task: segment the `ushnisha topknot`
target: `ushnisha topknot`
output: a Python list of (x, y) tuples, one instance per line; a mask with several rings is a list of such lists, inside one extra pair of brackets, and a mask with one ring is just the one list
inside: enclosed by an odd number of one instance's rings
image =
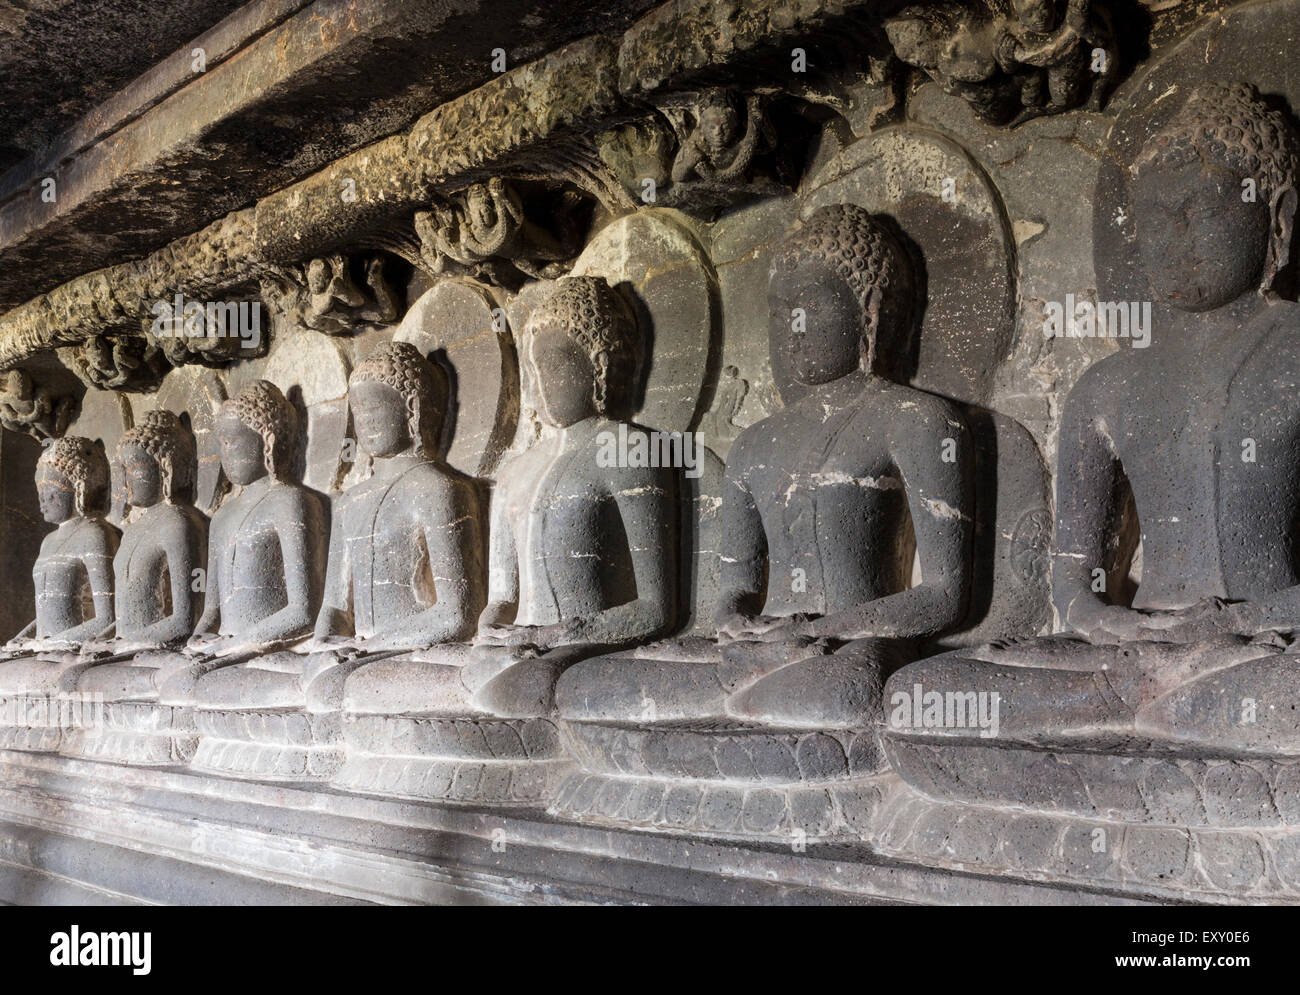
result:
[(232, 415), (261, 437), (263, 445), (263, 461), (272, 480), (283, 480), (288, 475), (297, 437), (298, 423), (297, 413), (278, 387), (269, 381), (258, 379), (246, 386), (235, 398), (227, 400), (222, 404), (221, 413)]
[(1137, 163), (1139, 168), (1173, 146), (1184, 144), (1200, 152), (1211, 151), (1217, 153), (1246, 177), (1254, 178), (1267, 199), (1280, 189), (1295, 188), (1300, 165), (1300, 138), (1281, 111), (1270, 108), (1253, 85), (1239, 83), (1230, 85), (1206, 84), (1196, 87), (1167, 123), (1160, 129), (1144, 149)]
[[(626, 385), (631, 383), (636, 373), (638, 356), (636, 324), (624, 300), (606, 280), (591, 275), (559, 278), (556, 291), (534, 310), (527, 321), (532, 330), (551, 325), (560, 328), (587, 353), (598, 373), (595, 385), (595, 405), (602, 414), (607, 414), (610, 406), (610, 385)], [(603, 367), (598, 357), (605, 356)]]
[[(857, 299), (862, 314), (866, 369), (874, 368), (878, 351), (877, 341), (882, 310), (898, 311), (903, 316), (909, 313), (913, 290), (913, 277), (911, 262), (891, 230), (867, 210), (854, 203), (822, 206), (776, 248), (771, 265), (772, 272), (794, 269), (802, 262), (817, 260), (831, 268), (843, 279)], [(908, 333), (908, 327), (892, 329), (902, 336)], [(886, 345), (888, 355), (894, 355), (893, 342)]]
[(1148, 142), (1134, 165), (1138, 171), (1159, 157), (1183, 150), (1202, 159), (1213, 155), (1246, 178), (1256, 181), (1262, 200), (1270, 206), (1274, 221), (1270, 249), (1261, 291), (1267, 290), (1289, 254), (1290, 230), (1280, 231), (1276, 223), (1280, 197), (1287, 191), (1296, 191), (1300, 165), (1300, 137), (1284, 113), (1269, 106), (1253, 85), (1241, 84), (1206, 84), (1196, 87), (1170, 119)]
[(408, 342), (392, 341), (381, 346), (369, 354), (354, 370), (349, 379), (350, 384), (368, 381), (382, 383), (394, 389), (402, 396), (407, 409), (410, 434), (417, 452), (422, 455), (432, 455), (437, 450), (437, 440), (430, 435), (441, 422), (447, 403), (447, 388), (445, 380), (417, 347)]
[(109, 484), (109, 467), (102, 443), (79, 436), (65, 436), (56, 439), (40, 456), (37, 464), (55, 470), (70, 482), (73, 488), (76, 513), (81, 517), (103, 511)]
[(192, 434), (172, 411), (156, 409), (146, 412), (142, 422), (123, 434), (118, 444), (117, 455), (120, 462), (127, 448), (134, 447), (141, 449), (156, 461), (159, 467), (163, 493), (166, 501), (172, 502), (179, 498), (186, 498), (191, 494), (195, 475), (196, 450)]

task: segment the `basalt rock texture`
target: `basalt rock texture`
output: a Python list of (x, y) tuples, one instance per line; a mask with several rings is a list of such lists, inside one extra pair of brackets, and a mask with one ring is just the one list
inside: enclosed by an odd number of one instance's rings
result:
[(30, 79), (41, 38), (61, 29), (107, 49), (39, 95), (0, 94), (13, 107), (0, 146), (0, 550), (0, 900), (35, 901), (990, 903), (1300, 902), (1300, 727), (1292, 666), (1300, 657), (1300, 434), (1296, 219), (1300, 190), (1300, 0), (941, 2), (649, 0), (607, 6), (291, 1), (162, 9), (151, 27), (132, 4), (0, 5), (0, 65)]

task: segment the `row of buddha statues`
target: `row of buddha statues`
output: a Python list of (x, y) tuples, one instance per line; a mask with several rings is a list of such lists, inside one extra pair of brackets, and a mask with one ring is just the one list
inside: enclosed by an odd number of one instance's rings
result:
[[(195, 442), (176, 414), (154, 409), (121, 437), (116, 453), (131, 511), (120, 533), (103, 515), (110, 474), (102, 446), (72, 435), (55, 441), (40, 459), (36, 489), (50, 532), (35, 563), (35, 626), (5, 647), (0, 698), (88, 694), (104, 703), (99, 722), (3, 727), (4, 745), (135, 763), (179, 764), (240, 777), (317, 779), (347, 789), (460, 801), (548, 803), (569, 814), (763, 834), (787, 830), (818, 804), (822, 827), (843, 826), (890, 772), (931, 785), (921, 751), (987, 748), (986, 730), (891, 723), (889, 702), (914, 688), (998, 693), (1002, 752), (1069, 748), (1112, 756), (1155, 751), (1279, 755), (1300, 752), (1291, 630), (1300, 625), (1300, 310), (1273, 290), (1290, 261), (1300, 144), (1288, 121), (1246, 85), (1200, 87), (1147, 143), (1133, 176), (1133, 209), (1157, 320), (1149, 349), (1123, 348), (1092, 365), (1067, 398), (1060, 428), (1052, 586), (1062, 632), (928, 655), (935, 639), (969, 621), (976, 528), (973, 446), (960, 408), (901, 381), (919, 279), (891, 224), (852, 203), (818, 208), (772, 254), (768, 296), (773, 348), (785, 348), (800, 396), (743, 431), (729, 451), (722, 491), (716, 636), (683, 635), (681, 470), (599, 460), (604, 433), (646, 433), (621, 407), (644, 357), (628, 303), (600, 277), (566, 277), (530, 315), (524, 341), (544, 430), (502, 466), (490, 488), (452, 469), (438, 446), (449, 402), (447, 378), (411, 343), (385, 343), (352, 370), (347, 399), (356, 441), (373, 471), (326, 505), (290, 473), (300, 430), (294, 408), (272, 382), (255, 381), (222, 406), (214, 428), (232, 494), (209, 520), (194, 507)], [(1115, 542), (1125, 482), (1140, 514), (1143, 569), (1133, 604), (1112, 603), (1095, 581)], [(1248, 727), (1232, 718), (1243, 694), (1269, 704)], [(1259, 198), (1240, 197), (1243, 176), (1259, 182)], [(996, 772), (978, 788), (1000, 798)]]

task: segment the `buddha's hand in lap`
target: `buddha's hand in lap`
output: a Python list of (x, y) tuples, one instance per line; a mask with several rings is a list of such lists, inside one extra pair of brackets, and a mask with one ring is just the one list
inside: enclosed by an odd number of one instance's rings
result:
[(362, 642), (354, 636), (332, 635), (314, 636), (304, 646), (305, 651), (311, 654), (333, 654), (341, 659), (359, 655), (362, 651)]
[(540, 632), (543, 627), (528, 625), (518, 625), (506, 623), (485, 623), (479, 627), (476, 640), (476, 645), (495, 647), (520, 647), (529, 645), (540, 646)]
[(264, 648), (261, 644), (237, 637), (227, 637), (224, 641), (211, 651), (212, 655), (221, 658), (253, 654)]
[(1185, 643), (1205, 641), (1224, 634), (1255, 638), (1271, 639), (1272, 643), (1287, 644), (1280, 634), (1292, 634), (1300, 627), (1297, 621), (1269, 617), (1255, 605), (1249, 602), (1230, 604), (1217, 598), (1210, 598), (1171, 614), (1157, 626), (1151, 626), (1152, 637), (1172, 642)]
[(162, 645), (156, 642), (145, 640), (121, 639), (117, 640), (94, 641), (83, 644), (81, 648), (81, 656), (90, 657), (109, 655), (115, 656), (133, 654), (162, 649)]
[(788, 643), (800, 645), (812, 645), (820, 639), (813, 631), (812, 624), (816, 617), (799, 613), (783, 618), (778, 625), (767, 628), (755, 637), (758, 641), (768, 643)]
[(1143, 630), (1160, 615), (1114, 605), (1101, 609), (1086, 628), (1086, 634), (1089, 641), (1095, 644), (1112, 644), (1153, 638)]
[(186, 656), (195, 656), (213, 654), (224, 638), (216, 633), (199, 633), (190, 637), (182, 651)]
[(540, 626), (488, 623), (480, 627), (476, 643), (480, 645), (503, 647), (531, 647), (540, 652), (559, 646), (580, 642), (583, 624), (581, 619), (569, 619), (558, 623)]
[(183, 651), (186, 656), (195, 657), (214, 657), (218, 658), (254, 652), (260, 648), (257, 644), (232, 635), (202, 634), (190, 638)]
[(363, 640), (353, 640), (343, 655), (357, 656), (363, 654), (371, 654), (412, 651), (427, 648), (429, 644), (407, 632), (400, 630), (394, 630), (371, 636)]
[(800, 613), (787, 616), (751, 615), (736, 613), (722, 619), (718, 626), (718, 642), (724, 644), (730, 642), (775, 642), (805, 637), (811, 639), (811, 633), (808, 629), (810, 616)]
[(124, 640), (114, 647), (114, 652), (119, 653), (139, 653), (163, 650), (167, 648), (164, 644), (155, 641), (145, 640)]

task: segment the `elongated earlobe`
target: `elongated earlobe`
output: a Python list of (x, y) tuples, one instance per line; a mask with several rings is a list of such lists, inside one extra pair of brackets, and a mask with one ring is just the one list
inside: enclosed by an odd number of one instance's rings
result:
[(1291, 243), (1294, 233), (1294, 222), (1297, 206), (1297, 193), (1293, 187), (1285, 187), (1275, 193), (1271, 199), (1270, 208), (1272, 221), (1270, 236), (1269, 254), (1261, 292), (1270, 290), (1277, 275), (1286, 268), (1290, 261)]
[(405, 403), (407, 414), (408, 433), (410, 434), (412, 444), (416, 452), (421, 455), (426, 454), (420, 421), (419, 402), (413, 391), (406, 399)]
[(595, 376), (593, 384), (593, 398), (597, 411), (602, 414), (607, 414), (607, 387), (610, 365), (610, 359), (607, 351), (601, 351), (594, 356)]

